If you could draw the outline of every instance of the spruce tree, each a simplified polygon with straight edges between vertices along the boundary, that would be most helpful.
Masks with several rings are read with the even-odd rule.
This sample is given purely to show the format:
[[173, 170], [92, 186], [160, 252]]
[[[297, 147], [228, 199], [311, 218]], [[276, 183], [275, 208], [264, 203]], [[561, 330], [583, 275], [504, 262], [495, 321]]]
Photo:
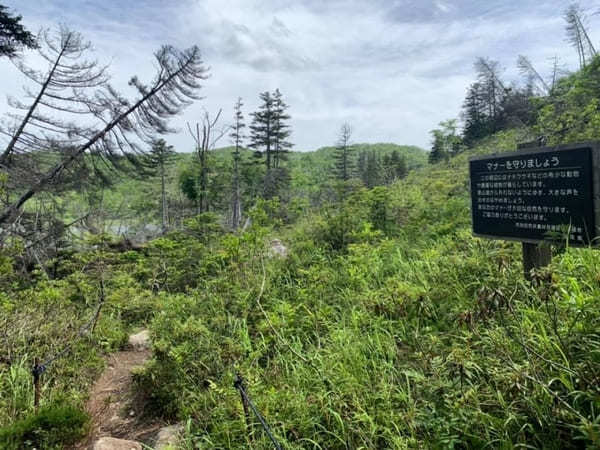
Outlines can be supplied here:
[[380, 185], [384, 178], [382, 171], [382, 162], [380, 157], [377, 152], [364, 150], [359, 153], [358, 160], [358, 174], [364, 185], [369, 189], [374, 187]]
[[471, 145], [478, 140], [490, 134], [490, 126], [484, 101], [483, 87], [477, 82], [471, 85], [468, 90], [463, 105], [462, 118], [464, 123], [463, 134], [463, 139], [467, 145]]
[[275, 168], [279, 168], [281, 161], [286, 161], [286, 155], [293, 145], [287, 140], [291, 134], [290, 126], [287, 122], [291, 117], [285, 112], [289, 107], [283, 100], [281, 92], [277, 89], [272, 93], [274, 118], [273, 122], [274, 126], [273, 132], [274, 134], [274, 159], [273, 163]]
[[350, 140], [352, 132], [352, 128], [348, 123], [344, 123], [340, 128], [339, 135], [334, 155], [334, 170], [333, 172], [336, 179], [343, 181], [347, 181], [351, 179], [355, 166], [352, 156], [352, 148], [350, 144]]
[[391, 183], [397, 180], [405, 177], [408, 171], [407, 167], [406, 160], [397, 150], [393, 150], [391, 154], [386, 158], [384, 160], [385, 171], [387, 175], [387, 182]]
[[154, 176], [159, 176], [161, 180], [161, 214], [162, 232], [165, 233], [167, 229], [168, 219], [168, 214], [166, 196], [166, 185], [167, 169], [172, 163], [176, 153], [173, 149], [173, 146], [168, 146], [164, 139], [157, 139], [152, 142], [152, 146], [150, 151], [146, 156], [146, 165], [150, 172]]
[[367, 153], [365, 150], [361, 150], [358, 155], [357, 162], [357, 169], [356, 169], [358, 176], [365, 185], [366, 185], [366, 175], [367, 157]]
[[252, 121], [250, 127], [250, 147], [256, 150], [255, 155], [259, 157], [265, 156], [266, 171], [264, 181], [264, 196], [268, 198], [275, 196], [282, 187], [289, 182], [289, 175], [287, 171], [281, 164], [284, 155], [292, 145], [287, 139], [290, 134], [289, 126], [286, 122], [291, 117], [285, 112], [288, 107], [283, 101], [280, 93], [278, 89], [274, 93], [264, 92], [259, 95], [262, 102], [258, 111], [252, 113]]
[[370, 189], [381, 184], [381, 160], [378, 154], [374, 151], [368, 151], [367, 154], [366, 164], [365, 183], [366, 187]]
[[234, 123], [230, 135], [235, 147], [232, 156], [233, 156], [232, 199], [232, 226], [234, 229], [238, 229], [241, 219], [241, 205], [240, 182], [240, 170], [241, 154], [240, 152], [244, 138], [243, 130], [245, 126], [242, 110], [243, 103], [241, 98], [239, 98], [234, 108]]
[[25, 29], [21, 23], [22, 16], [12, 16], [8, 11], [7, 7], [0, 4], [0, 56], [5, 56], [12, 57], [16, 56], [19, 50], [24, 47], [29, 48], [37, 48], [37, 43], [35, 38], [30, 32]]
[[433, 130], [431, 133], [433, 137], [432, 147], [430, 152], [428, 156], [428, 161], [431, 165], [439, 162], [443, 160], [447, 160], [449, 157], [448, 153], [446, 150], [444, 141], [443, 136], [440, 130]]
[[274, 137], [275, 121], [273, 99], [270, 92], [266, 91], [258, 95], [262, 102], [258, 111], [251, 113], [252, 121], [250, 125], [250, 142], [249, 146], [256, 151], [257, 156], [265, 156], [265, 163], [267, 172], [271, 171], [272, 163], [272, 154], [274, 146], [275, 136]]

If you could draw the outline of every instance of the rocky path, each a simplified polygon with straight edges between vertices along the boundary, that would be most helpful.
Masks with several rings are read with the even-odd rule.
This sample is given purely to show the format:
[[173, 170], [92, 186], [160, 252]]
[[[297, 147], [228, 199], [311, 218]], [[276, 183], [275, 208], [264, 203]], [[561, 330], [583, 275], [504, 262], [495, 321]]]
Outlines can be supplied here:
[[154, 421], [148, 421], [143, 414], [145, 405], [137, 398], [133, 390], [132, 375], [135, 369], [141, 367], [151, 356], [151, 346], [148, 331], [143, 331], [129, 338], [129, 349], [112, 354], [107, 358], [105, 370], [92, 388], [86, 408], [92, 420], [90, 433], [85, 441], [79, 443], [73, 450], [142, 450], [142, 444], [158, 449], [166, 447], [167, 444], [175, 444], [174, 439], [177, 433], [176, 427], [165, 427], [165, 423]]

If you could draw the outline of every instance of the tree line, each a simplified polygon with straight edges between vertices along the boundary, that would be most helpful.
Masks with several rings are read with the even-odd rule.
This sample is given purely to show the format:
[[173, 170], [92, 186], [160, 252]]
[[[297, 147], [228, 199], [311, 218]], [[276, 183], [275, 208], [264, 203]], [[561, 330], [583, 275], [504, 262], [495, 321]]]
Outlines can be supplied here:
[[[0, 245], [4, 245], [13, 236], [36, 242], [30, 249], [32, 259], [55, 257], [68, 227], [73, 225], [101, 232], [106, 189], [125, 179], [156, 182], [159, 199], [143, 198], [148, 204], [158, 204], [160, 229], [164, 233], [186, 218], [205, 213], [220, 213], [234, 230], [242, 226], [243, 218], [256, 202], [274, 200], [289, 204], [291, 178], [288, 156], [293, 147], [290, 108], [279, 88], [259, 93], [259, 107], [245, 117], [243, 100], [239, 97], [234, 106], [233, 120], [225, 124], [221, 109], [215, 113], [204, 112], [197, 123], [187, 123], [187, 131], [193, 143], [193, 155], [183, 167], [177, 153], [165, 136], [174, 131], [168, 120], [200, 98], [199, 92], [208, 74], [197, 46], [182, 51], [165, 44], [154, 54], [157, 70], [153, 78], [145, 81], [135, 75], [128, 80], [134, 94], [131, 98], [112, 86], [109, 67], [93, 59], [92, 46], [81, 34], [64, 26], [43, 30], [35, 36], [22, 26], [21, 18], [0, 4], [0, 57], [10, 58], [29, 83], [22, 95], [8, 100], [14, 111], [0, 129], [7, 143], [0, 151]], [[353, 190], [358, 184], [368, 188], [391, 183], [405, 176], [408, 170], [405, 157], [395, 150], [388, 154], [360, 149], [351, 142], [352, 127], [343, 123], [333, 154], [333, 165], [328, 168], [328, 181]], [[80, 192], [87, 201], [87, 212], [64, 224], [65, 204], [57, 200], [62, 193]], [[230, 159], [213, 156], [216, 145], [228, 138], [232, 146]], [[24, 50], [35, 51], [46, 67], [42, 70], [28, 64]], [[120, 204], [115, 213], [125, 215], [129, 206]], [[178, 188], [177, 195], [171, 190], [174, 180]], [[177, 180], [171, 179], [176, 164]]]
[[[558, 104], [564, 100], [562, 87], [570, 74], [560, 65], [558, 58], [553, 59], [548, 76], [543, 76], [527, 56], [519, 55], [517, 59], [517, 66], [522, 77], [521, 82], [508, 82], [503, 79], [503, 70], [500, 63], [489, 58], [479, 57], [475, 62], [476, 79], [467, 89], [460, 116], [463, 130], [459, 130], [458, 120], [454, 119], [441, 122], [437, 128], [431, 131], [432, 141], [429, 162], [434, 163], [451, 158], [465, 149], [472, 147], [479, 141], [499, 131], [517, 127], [534, 128], [543, 114], [543, 108], [554, 104], [555, 109], [562, 108]], [[577, 52], [580, 72], [592, 68], [598, 56], [586, 27], [587, 20], [585, 11], [578, 3], [573, 3], [564, 11], [565, 29], [567, 41]], [[552, 140], [552, 129], [536, 130], [541, 140]]]

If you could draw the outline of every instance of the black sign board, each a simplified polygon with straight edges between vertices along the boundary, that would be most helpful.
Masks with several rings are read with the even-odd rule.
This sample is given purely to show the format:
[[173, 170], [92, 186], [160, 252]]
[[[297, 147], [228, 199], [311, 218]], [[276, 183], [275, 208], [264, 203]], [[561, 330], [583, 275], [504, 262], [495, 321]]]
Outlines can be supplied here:
[[594, 170], [598, 147], [594, 145], [582, 145], [570, 147], [529, 149], [505, 154], [471, 158], [470, 165], [473, 229], [475, 235], [528, 242], [535, 242], [568, 238], [570, 245], [588, 245], [596, 236], [596, 215], [594, 205]]

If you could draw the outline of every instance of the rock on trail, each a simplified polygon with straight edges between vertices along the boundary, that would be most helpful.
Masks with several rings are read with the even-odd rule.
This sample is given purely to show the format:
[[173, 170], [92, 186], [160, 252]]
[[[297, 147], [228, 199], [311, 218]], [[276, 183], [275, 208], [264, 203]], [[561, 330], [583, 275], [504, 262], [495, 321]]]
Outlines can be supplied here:
[[142, 399], [137, 398], [132, 388], [132, 374], [136, 368], [142, 367], [151, 355], [151, 338], [147, 329], [129, 337], [129, 349], [111, 354], [106, 358], [106, 368], [91, 390], [86, 409], [91, 418], [91, 430], [86, 440], [73, 447], [73, 450], [142, 450], [142, 444], [160, 449], [176, 445], [181, 428], [180, 426], [166, 426], [163, 422], [147, 419], [144, 414], [145, 405]]
[[140, 443], [132, 441], [114, 438], [108, 437], [103, 437], [95, 442], [92, 448], [94, 450], [142, 450], [142, 446]]

